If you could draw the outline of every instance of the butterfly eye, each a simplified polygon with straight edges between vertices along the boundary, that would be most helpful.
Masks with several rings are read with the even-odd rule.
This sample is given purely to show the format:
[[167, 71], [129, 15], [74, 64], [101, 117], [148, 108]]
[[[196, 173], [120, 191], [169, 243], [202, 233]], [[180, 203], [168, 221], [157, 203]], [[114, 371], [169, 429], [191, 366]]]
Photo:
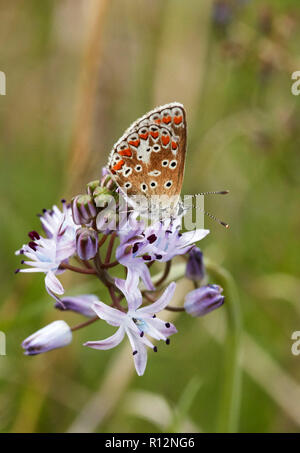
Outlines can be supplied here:
[[142, 166], [140, 165], [136, 165], [135, 168], [136, 171], [138, 172], [142, 171]]
[[170, 181], [165, 182], [164, 187], [168, 189], [169, 188], [172, 186], [172, 181], [168, 180]]
[[169, 161], [167, 160], [163, 160], [162, 163], [163, 168], [164, 167], [168, 166]]
[[177, 161], [176, 160], [172, 160], [170, 163], [169, 167], [172, 169], [175, 169], [177, 165]]

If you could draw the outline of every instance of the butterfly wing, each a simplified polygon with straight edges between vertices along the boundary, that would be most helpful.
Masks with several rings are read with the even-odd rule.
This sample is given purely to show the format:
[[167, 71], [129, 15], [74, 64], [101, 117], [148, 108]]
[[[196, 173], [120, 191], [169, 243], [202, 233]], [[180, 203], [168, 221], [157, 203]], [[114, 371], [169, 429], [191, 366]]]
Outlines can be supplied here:
[[171, 103], [154, 109], [131, 125], [114, 146], [109, 158], [108, 169], [118, 186], [129, 196], [144, 194], [148, 197], [155, 195], [166, 195], [179, 198], [182, 185], [184, 171], [186, 148], [186, 117], [183, 105], [176, 103]]

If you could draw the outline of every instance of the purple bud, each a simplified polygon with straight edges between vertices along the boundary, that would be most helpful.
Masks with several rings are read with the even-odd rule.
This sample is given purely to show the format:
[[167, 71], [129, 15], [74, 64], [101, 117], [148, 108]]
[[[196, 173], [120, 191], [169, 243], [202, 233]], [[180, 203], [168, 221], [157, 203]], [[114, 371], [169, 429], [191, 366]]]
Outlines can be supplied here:
[[93, 317], [96, 315], [94, 310], [92, 308], [93, 304], [99, 299], [94, 295], [91, 294], [87, 295], [83, 295], [71, 297], [65, 297], [61, 299], [61, 303], [57, 302], [56, 301], [55, 308], [63, 311], [66, 310], [75, 311], [73, 312], [79, 313], [87, 317]]
[[34, 355], [46, 352], [55, 349], [63, 347], [69, 344], [72, 340], [72, 333], [70, 327], [64, 321], [60, 320], [52, 323], [39, 330], [33, 334], [23, 341], [22, 346], [25, 351], [24, 354], [27, 355]]
[[82, 225], [89, 224], [91, 220], [95, 218], [97, 214], [96, 206], [95, 206], [93, 198], [89, 195], [77, 195], [72, 201], [71, 208], [72, 206], [72, 212], [74, 223], [78, 225]]
[[203, 259], [203, 255], [201, 251], [198, 247], [194, 247], [189, 253], [189, 256], [186, 268], [185, 276], [189, 279], [196, 281], [198, 281], [203, 279], [205, 275], [205, 269]]
[[190, 292], [186, 295], [184, 305], [185, 311], [191, 315], [195, 317], [199, 316], [203, 316], [222, 305], [225, 298], [220, 294], [224, 291], [220, 286], [216, 285], [206, 285]]
[[77, 230], [76, 239], [76, 248], [78, 256], [83, 260], [89, 260], [95, 257], [98, 249], [98, 234], [95, 230], [88, 228], [81, 228]]

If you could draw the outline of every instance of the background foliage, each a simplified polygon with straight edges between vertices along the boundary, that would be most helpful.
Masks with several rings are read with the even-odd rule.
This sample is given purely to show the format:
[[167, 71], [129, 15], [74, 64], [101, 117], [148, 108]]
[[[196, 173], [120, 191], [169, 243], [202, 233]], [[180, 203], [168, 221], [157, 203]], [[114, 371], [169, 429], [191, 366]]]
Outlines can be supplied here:
[[[26, 242], [27, 231], [40, 228], [36, 213], [60, 200], [83, 191], [85, 183], [97, 176], [113, 144], [132, 121], [157, 105], [176, 100], [185, 103], [188, 119], [188, 152], [183, 194], [228, 188], [231, 193], [226, 197], [206, 198], [206, 208], [231, 224], [229, 232], [206, 219], [211, 234], [201, 244], [206, 257], [230, 271], [238, 288], [243, 319], [240, 362], [242, 369], [241, 408], [238, 418], [238, 430], [245, 432], [296, 432], [300, 425], [300, 358], [291, 354], [291, 333], [300, 329], [299, 281], [299, 116], [300, 98], [291, 94], [291, 73], [299, 69], [299, 0], [221, 0], [121, 0], [26, 0], [0, 3], [1, 70], [7, 74], [7, 95], [0, 98], [1, 195], [1, 270], [0, 330], [7, 335], [7, 356], [0, 356], [0, 430], [4, 432], [39, 432], [92, 431], [103, 432], [216, 431], [224, 380], [224, 333], [227, 327], [223, 309], [197, 321], [181, 315], [175, 322], [180, 333], [174, 337], [170, 350], [162, 346], [156, 355], [151, 354], [146, 374], [141, 378], [136, 377], [127, 348], [98, 353], [80, 346], [84, 341], [106, 337], [112, 331], [108, 326], [98, 323], [76, 333], [72, 346], [36, 357], [23, 357], [20, 345], [22, 340], [43, 325], [62, 317], [52, 306], [40, 275], [12, 275], [20, 261], [12, 252]], [[106, 297], [99, 286], [83, 278], [76, 280], [64, 275], [64, 285], [70, 288], [69, 294], [94, 291], [102, 298]], [[64, 319], [72, 325], [79, 321], [76, 315], [67, 314]]]

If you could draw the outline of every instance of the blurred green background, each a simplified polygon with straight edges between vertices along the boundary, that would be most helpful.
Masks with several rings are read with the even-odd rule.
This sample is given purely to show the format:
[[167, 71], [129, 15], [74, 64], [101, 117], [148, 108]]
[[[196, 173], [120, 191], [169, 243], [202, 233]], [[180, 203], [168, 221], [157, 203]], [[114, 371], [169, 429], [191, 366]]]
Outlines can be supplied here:
[[[4, 2], [0, 3], [1, 70], [6, 73], [6, 96], [0, 96], [1, 198], [1, 270], [0, 329], [7, 337], [7, 356], [0, 356], [0, 431], [5, 432], [107, 432], [222, 431], [232, 410], [237, 419], [236, 430], [243, 432], [298, 432], [300, 424], [300, 358], [291, 354], [292, 333], [300, 329], [299, 231], [300, 227], [299, 192], [300, 98], [291, 94], [291, 74], [299, 69], [300, 12], [298, 0], [133, 0], [33, 0]], [[174, 320], [179, 332], [173, 339], [170, 348], [161, 347], [158, 354], [150, 354], [145, 377], [136, 376], [125, 344], [112, 351], [98, 352], [80, 346], [84, 341], [105, 338], [113, 329], [99, 322], [75, 333], [72, 346], [35, 357], [24, 357], [19, 343], [29, 335], [52, 320], [65, 319], [71, 326], [81, 321], [79, 316], [57, 312], [44, 288], [44, 279], [41, 274], [13, 275], [20, 260], [13, 254], [27, 239], [27, 231], [40, 228], [37, 213], [60, 200], [83, 191], [86, 182], [98, 176], [113, 144], [132, 121], [156, 106], [175, 100], [185, 104], [188, 122], [188, 149], [183, 194], [230, 188], [230, 196], [206, 198], [206, 208], [231, 224], [228, 231], [206, 218], [211, 234], [200, 244], [205, 256], [231, 273], [238, 291], [243, 325], [238, 341], [243, 386], [234, 390], [240, 395], [240, 409], [226, 406], [224, 382], [234, 366], [225, 348], [225, 337], [231, 334], [232, 325], [227, 323], [224, 307], [202, 319], [193, 319], [183, 315]], [[102, 289], [89, 279], [63, 275], [63, 281], [68, 294], [95, 292], [102, 298]]]

